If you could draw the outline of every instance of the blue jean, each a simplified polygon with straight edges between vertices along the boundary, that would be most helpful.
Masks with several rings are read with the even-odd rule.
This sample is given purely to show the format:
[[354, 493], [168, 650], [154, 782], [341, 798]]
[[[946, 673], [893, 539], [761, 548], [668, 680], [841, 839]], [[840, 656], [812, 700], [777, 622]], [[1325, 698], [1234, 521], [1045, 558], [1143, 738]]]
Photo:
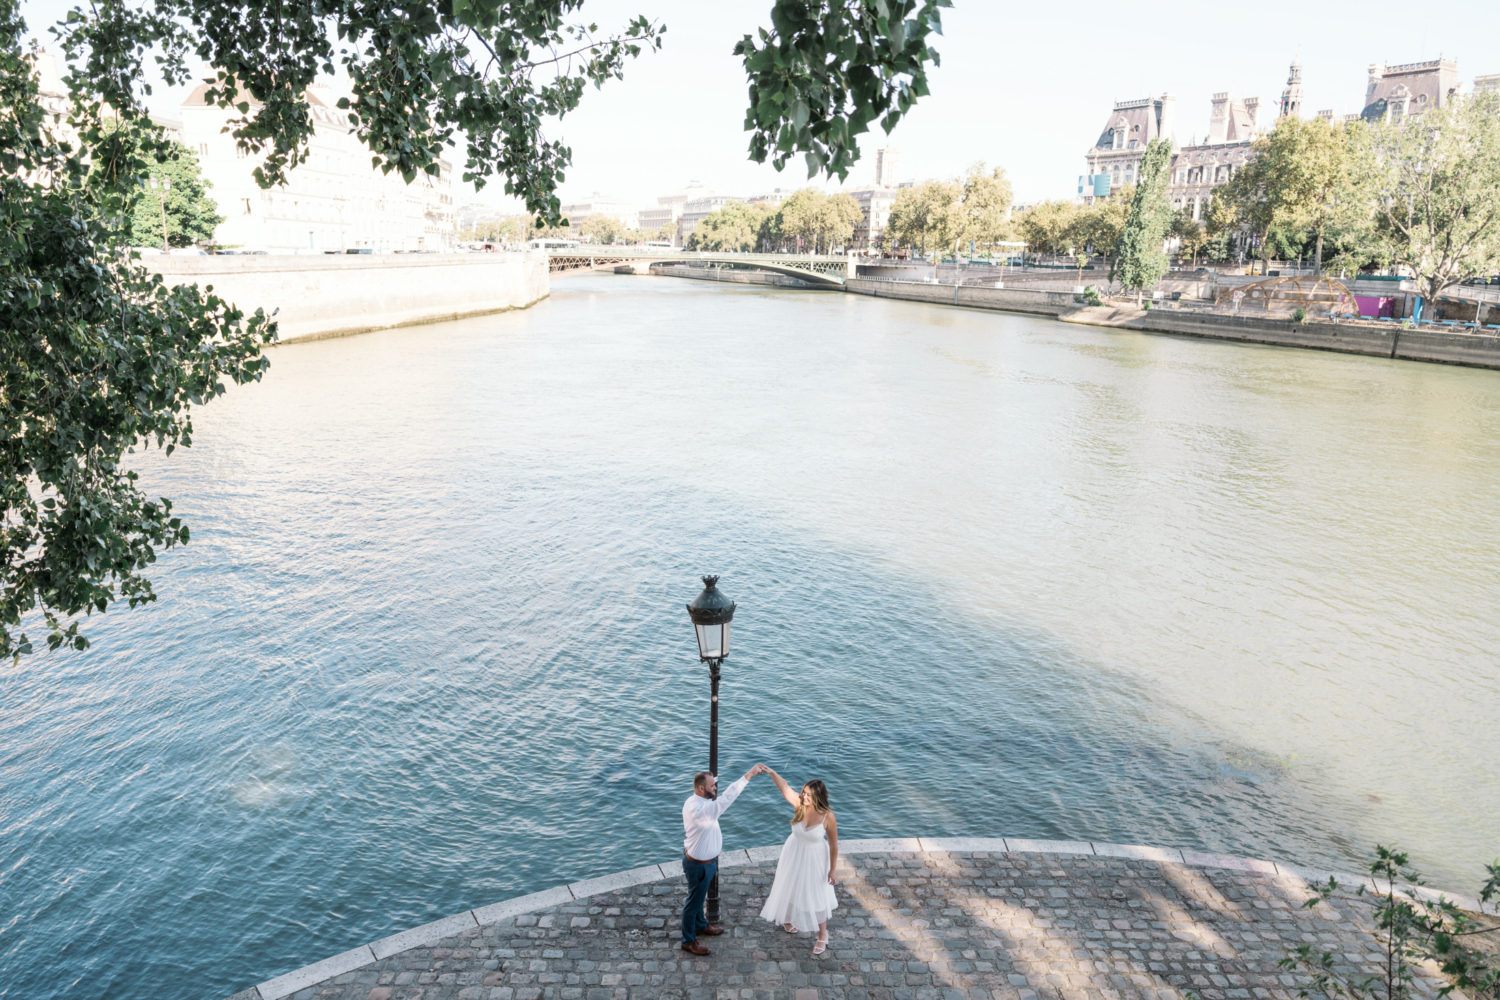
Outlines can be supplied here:
[[682, 912], [682, 942], [688, 943], [696, 940], [698, 934], [710, 925], [704, 915], [705, 902], [710, 885], [717, 872], [717, 858], [705, 864], [684, 855], [683, 869], [688, 889], [688, 896]]

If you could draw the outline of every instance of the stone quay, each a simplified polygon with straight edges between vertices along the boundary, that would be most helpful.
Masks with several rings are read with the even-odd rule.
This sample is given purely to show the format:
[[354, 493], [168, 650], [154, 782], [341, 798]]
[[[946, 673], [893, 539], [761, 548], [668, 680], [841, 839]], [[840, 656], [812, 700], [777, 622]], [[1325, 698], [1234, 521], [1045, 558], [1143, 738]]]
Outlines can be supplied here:
[[[1383, 949], [1373, 932], [1372, 899], [1355, 891], [1368, 878], [1339, 874], [1340, 890], [1330, 903], [1304, 909], [1310, 882], [1325, 883], [1329, 874], [1270, 862], [1159, 848], [1052, 841], [924, 838], [844, 842], [828, 951], [812, 956], [813, 935], [788, 933], [757, 918], [775, 873], [779, 846], [727, 852], [720, 858], [724, 935], [705, 939], [713, 954], [701, 959], [679, 950], [679, 915], [684, 896], [680, 862], [648, 866], [457, 914], [298, 970], [236, 994], [231, 1000], [680, 1000], [1182, 1000], [1191, 993], [1204, 1000], [1290, 1000], [1309, 978], [1277, 967], [1291, 949], [1305, 942], [1339, 956], [1339, 972], [1361, 977], [1380, 973]], [[1434, 995], [1443, 984], [1429, 968], [1416, 978], [1418, 995]], [[1479, 909], [1477, 901], [1446, 894], [1465, 909]]]

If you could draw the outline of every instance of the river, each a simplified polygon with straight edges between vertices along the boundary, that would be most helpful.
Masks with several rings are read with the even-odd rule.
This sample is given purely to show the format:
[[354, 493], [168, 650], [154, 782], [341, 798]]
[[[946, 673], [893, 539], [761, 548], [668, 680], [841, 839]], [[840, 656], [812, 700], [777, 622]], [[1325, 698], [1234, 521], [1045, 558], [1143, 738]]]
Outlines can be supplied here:
[[[1170, 845], [1355, 869], [1375, 842], [1403, 845], [1434, 884], [1470, 892], [1500, 848], [1499, 710], [1500, 372], [1109, 331], [1033, 318], [840, 295], [608, 275], [556, 279], [552, 297], [525, 312], [276, 348], [268, 378], [197, 411], [192, 450], [136, 455], [146, 489], [174, 498], [194, 537], [154, 567], [160, 603], [94, 618], [89, 652], [35, 655], [0, 675], [0, 997], [212, 1000], [306, 963], [466, 907], [676, 856], [690, 773], [706, 763], [708, 687], [684, 608], [710, 571], [739, 606], [723, 690], [722, 770], [733, 775], [764, 759], [794, 780], [825, 779], [843, 836], [1002, 835]], [[779, 843], [789, 818], [763, 778], [724, 819], [730, 846]]]

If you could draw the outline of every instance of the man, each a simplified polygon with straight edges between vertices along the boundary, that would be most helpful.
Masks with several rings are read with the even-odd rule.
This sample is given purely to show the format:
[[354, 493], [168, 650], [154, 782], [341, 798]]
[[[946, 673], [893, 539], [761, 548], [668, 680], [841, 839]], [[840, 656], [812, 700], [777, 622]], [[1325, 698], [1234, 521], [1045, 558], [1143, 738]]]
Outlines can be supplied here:
[[722, 836], [718, 820], [746, 787], [750, 779], [766, 771], [765, 765], [757, 764], [742, 777], [729, 785], [722, 794], [718, 793], [716, 776], [704, 770], [694, 776], [693, 794], [684, 802], [683, 815], [685, 833], [683, 866], [688, 888], [688, 897], [682, 913], [682, 950], [701, 957], [710, 954], [709, 949], [697, 940], [699, 934], [714, 936], [724, 933], [722, 927], [708, 924], [704, 916], [704, 905], [709, 887], [717, 871], [717, 860], [722, 847]]

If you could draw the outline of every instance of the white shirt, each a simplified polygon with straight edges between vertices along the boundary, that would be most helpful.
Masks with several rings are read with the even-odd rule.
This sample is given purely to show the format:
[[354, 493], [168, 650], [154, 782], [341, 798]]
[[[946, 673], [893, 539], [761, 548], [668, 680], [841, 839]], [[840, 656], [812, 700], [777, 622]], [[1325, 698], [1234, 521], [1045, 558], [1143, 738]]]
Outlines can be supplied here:
[[741, 777], [720, 791], [718, 798], [710, 799], [694, 794], [687, 799], [683, 807], [683, 817], [685, 832], [684, 850], [689, 857], [701, 861], [713, 861], [722, 851], [722, 837], [718, 819], [726, 811], [748, 784], [748, 779]]

